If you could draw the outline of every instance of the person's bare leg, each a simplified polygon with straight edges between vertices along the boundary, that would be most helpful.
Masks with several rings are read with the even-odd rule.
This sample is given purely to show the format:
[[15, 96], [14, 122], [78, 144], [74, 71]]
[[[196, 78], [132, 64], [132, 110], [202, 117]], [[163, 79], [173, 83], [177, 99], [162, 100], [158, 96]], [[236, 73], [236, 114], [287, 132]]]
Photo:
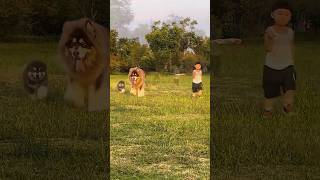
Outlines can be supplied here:
[[202, 90], [198, 91], [197, 95], [200, 96], [202, 95]]
[[293, 90], [289, 90], [285, 92], [283, 96], [283, 107], [284, 107], [286, 112], [288, 113], [293, 111], [293, 107], [294, 99], [295, 91]]
[[271, 117], [272, 115], [273, 107], [275, 99], [276, 98], [266, 98], [264, 102], [264, 111], [263, 116], [266, 117]]

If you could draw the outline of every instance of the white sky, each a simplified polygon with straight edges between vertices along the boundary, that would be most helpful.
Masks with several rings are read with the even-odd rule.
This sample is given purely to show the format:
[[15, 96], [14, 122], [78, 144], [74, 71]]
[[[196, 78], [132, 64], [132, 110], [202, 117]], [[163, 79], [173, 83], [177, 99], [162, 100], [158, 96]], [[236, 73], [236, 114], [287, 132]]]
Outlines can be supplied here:
[[134, 19], [129, 26], [130, 29], [134, 29], [138, 24], [149, 24], [153, 21], [158, 20], [167, 20], [169, 15], [173, 14], [178, 16], [187, 17], [197, 20], [198, 24], [196, 28], [201, 30], [205, 32], [209, 37], [210, 31], [210, 0], [131, 0], [131, 10], [134, 15]]

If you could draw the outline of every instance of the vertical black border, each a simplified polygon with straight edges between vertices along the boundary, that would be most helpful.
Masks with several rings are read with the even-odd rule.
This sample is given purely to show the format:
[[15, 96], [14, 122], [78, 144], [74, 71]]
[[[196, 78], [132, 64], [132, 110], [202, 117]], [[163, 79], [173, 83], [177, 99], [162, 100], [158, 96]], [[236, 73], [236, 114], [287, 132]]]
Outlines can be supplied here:
[[214, 82], [213, 69], [213, 52], [214, 54], [213, 43], [214, 36], [213, 29], [213, 17], [212, 19], [213, 11], [213, 1], [210, 1], [210, 64], [211, 68], [210, 75], [210, 130], [209, 134], [210, 138], [210, 145], [209, 149], [210, 155], [210, 179], [214, 179], [213, 176], [214, 166], [213, 168], [214, 158], [214, 148], [213, 137], [214, 117], [213, 110], [214, 106], [213, 99]]
[[107, 58], [108, 56], [107, 63], [107, 97], [106, 101], [107, 105], [106, 118], [106, 124], [105, 131], [106, 129], [105, 139], [106, 145], [105, 143], [106, 148], [105, 146], [107, 156], [106, 161], [106, 167], [105, 172], [106, 170], [106, 175], [107, 179], [110, 179], [110, 170], [111, 172], [110, 163], [110, 0], [107, 0], [108, 9], [107, 16], [108, 21], [107, 30], [107, 44], [108, 42], [107, 48]]

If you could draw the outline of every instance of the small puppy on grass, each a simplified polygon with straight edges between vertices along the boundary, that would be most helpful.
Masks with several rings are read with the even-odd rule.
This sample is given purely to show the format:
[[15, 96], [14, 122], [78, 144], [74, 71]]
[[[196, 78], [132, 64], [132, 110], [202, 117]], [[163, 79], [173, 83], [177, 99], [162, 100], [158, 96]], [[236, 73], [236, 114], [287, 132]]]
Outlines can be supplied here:
[[32, 99], [42, 99], [46, 97], [48, 92], [48, 82], [47, 69], [46, 64], [40, 61], [36, 60], [27, 64], [24, 69], [22, 80], [23, 78], [24, 87], [27, 92], [31, 98]]
[[118, 82], [117, 87], [118, 92], [123, 94], [124, 92], [125, 94], [125, 82], [121, 80], [121, 81]]

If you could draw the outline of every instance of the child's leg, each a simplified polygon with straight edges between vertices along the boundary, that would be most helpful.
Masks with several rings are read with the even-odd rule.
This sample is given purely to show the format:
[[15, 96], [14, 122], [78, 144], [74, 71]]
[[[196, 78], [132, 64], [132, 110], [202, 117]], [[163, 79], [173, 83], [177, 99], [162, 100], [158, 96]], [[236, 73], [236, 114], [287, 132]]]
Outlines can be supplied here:
[[197, 88], [198, 92], [198, 94], [197, 92], [198, 96], [201, 96], [202, 94], [202, 83], [203, 82], [199, 83]]
[[273, 110], [274, 102], [276, 98], [266, 98], [264, 102], [264, 109], [265, 111], [272, 112]]
[[294, 97], [295, 91], [293, 90], [289, 90], [285, 92], [283, 98], [283, 107], [284, 107], [286, 111], [291, 112], [293, 109]]
[[295, 70], [293, 66], [286, 68], [286, 74], [284, 84], [283, 90], [284, 88], [283, 103], [284, 111], [287, 113], [289, 113], [293, 111], [293, 106], [295, 93], [296, 85], [296, 74]]
[[270, 118], [272, 116], [273, 106], [275, 99], [276, 98], [266, 98], [264, 104], [264, 108], [263, 117], [266, 118]]

